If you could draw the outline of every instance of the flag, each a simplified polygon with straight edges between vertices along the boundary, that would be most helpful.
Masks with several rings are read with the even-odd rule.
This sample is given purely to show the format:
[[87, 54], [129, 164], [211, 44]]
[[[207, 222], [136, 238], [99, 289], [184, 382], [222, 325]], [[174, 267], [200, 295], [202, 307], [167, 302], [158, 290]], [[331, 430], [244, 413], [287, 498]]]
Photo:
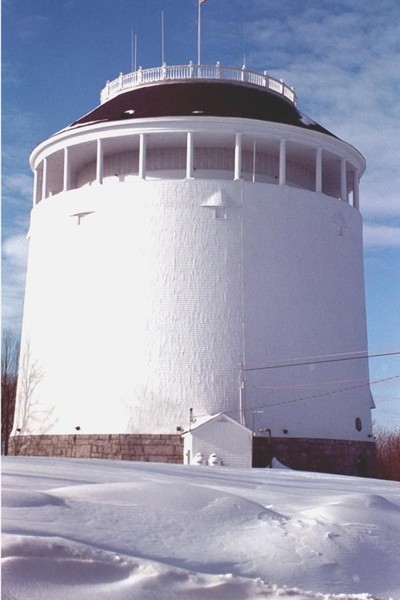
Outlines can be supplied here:
[[207, 1], [205, 0], [199, 0], [199, 4], [201, 5], [205, 3]]

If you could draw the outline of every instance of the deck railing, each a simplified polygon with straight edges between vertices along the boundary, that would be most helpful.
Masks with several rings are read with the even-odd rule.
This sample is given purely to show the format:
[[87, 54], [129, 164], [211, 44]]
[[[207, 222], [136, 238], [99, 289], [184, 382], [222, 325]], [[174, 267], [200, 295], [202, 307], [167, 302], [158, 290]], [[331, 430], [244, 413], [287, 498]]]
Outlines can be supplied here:
[[296, 105], [296, 95], [294, 89], [290, 87], [282, 80], [278, 80], [269, 76], [266, 71], [262, 73], [249, 70], [245, 67], [240, 68], [223, 66], [218, 63], [214, 65], [197, 65], [190, 63], [186, 65], [170, 66], [164, 65], [160, 67], [148, 69], [139, 68], [137, 71], [126, 74], [121, 73], [119, 77], [107, 83], [101, 92], [100, 101], [104, 103], [120, 93], [140, 86], [163, 81], [189, 80], [193, 79], [233, 81], [241, 82], [271, 90], [282, 95], [292, 103]]

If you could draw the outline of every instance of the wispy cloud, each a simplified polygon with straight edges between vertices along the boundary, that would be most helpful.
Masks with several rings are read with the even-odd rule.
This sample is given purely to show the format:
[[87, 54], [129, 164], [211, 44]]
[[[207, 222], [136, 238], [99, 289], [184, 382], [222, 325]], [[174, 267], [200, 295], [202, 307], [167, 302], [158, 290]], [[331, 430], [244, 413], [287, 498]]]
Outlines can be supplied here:
[[20, 330], [26, 272], [28, 245], [25, 234], [18, 234], [3, 240], [2, 251], [2, 318], [7, 327], [13, 330], [18, 334]]
[[40, 136], [44, 128], [43, 116], [36, 114], [27, 108], [20, 110], [12, 104], [12, 94], [8, 89], [8, 98], [4, 93], [2, 113], [3, 135], [2, 158], [7, 168], [13, 168], [13, 170], [21, 170], [25, 169], [29, 170], [29, 166], [28, 162], [30, 153], [40, 140]]
[[400, 248], [400, 226], [395, 226], [376, 224], [365, 224], [363, 228], [364, 244], [367, 247], [391, 247]]
[[25, 173], [16, 173], [12, 175], [7, 175], [3, 177], [3, 181], [4, 189], [7, 194], [16, 194], [25, 198], [31, 198], [32, 194], [32, 185], [33, 177]]
[[20, 40], [28, 39], [32, 39], [41, 36], [43, 32], [47, 25], [48, 20], [46, 16], [38, 14], [34, 15], [28, 15], [21, 19], [19, 25], [18, 29], [16, 33]]
[[3, 242], [16, 235], [25, 235], [29, 224], [29, 215], [32, 202], [32, 189], [33, 177], [28, 173], [17, 173], [3, 175], [2, 182], [2, 207], [3, 225], [2, 232]]
[[19, 276], [21, 276], [20, 271], [21, 268], [25, 267], [26, 263], [27, 253], [27, 242], [26, 235], [21, 234], [10, 237], [3, 242], [3, 258], [8, 261], [14, 266], [18, 267]]
[[289, 1], [286, 12], [276, 0], [257, 0], [255, 4], [258, 11], [257, 19], [254, 15], [243, 25], [250, 48], [249, 61], [259, 69], [273, 65], [272, 75], [284, 78], [298, 92], [300, 109], [361, 151], [367, 162], [367, 169], [361, 181], [361, 209], [369, 222], [365, 229], [365, 241], [368, 246], [398, 247], [399, 223], [392, 220], [400, 218], [400, 147], [398, 135], [398, 125], [400, 121], [400, 81], [398, 63], [400, 43], [399, 9], [396, 2], [385, 0], [378, 6], [372, 3], [361, 3], [356, 0], [295, 3]]
[[400, 217], [400, 193], [399, 188], [395, 189], [398, 181], [396, 175], [392, 176], [391, 173], [381, 172], [375, 168], [376, 180], [371, 181], [372, 175], [367, 182], [365, 180], [362, 186], [362, 200], [361, 209], [364, 216], [370, 218], [374, 218], [378, 220], [383, 220], [394, 217]]

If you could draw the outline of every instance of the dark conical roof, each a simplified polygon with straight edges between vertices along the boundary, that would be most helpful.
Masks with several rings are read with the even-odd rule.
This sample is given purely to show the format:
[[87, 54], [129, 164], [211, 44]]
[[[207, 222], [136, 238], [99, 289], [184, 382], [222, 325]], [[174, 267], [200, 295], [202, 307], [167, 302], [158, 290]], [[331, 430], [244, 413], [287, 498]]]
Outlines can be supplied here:
[[157, 117], [196, 116], [238, 117], [291, 125], [333, 136], [332, 133], [298, 111], [295, 105], [281, 95], [268, 90], [238, 83], [211, 81], [194, 81], [164, 82], [137, 88], [121, 93], [104, 103], [70, 125], [71, 127], [92, 123]]

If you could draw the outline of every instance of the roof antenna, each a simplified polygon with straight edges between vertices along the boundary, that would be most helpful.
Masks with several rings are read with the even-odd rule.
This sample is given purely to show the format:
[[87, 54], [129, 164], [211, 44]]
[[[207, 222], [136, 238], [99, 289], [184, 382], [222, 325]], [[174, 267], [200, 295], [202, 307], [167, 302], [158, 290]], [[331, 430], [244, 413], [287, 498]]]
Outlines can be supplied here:
[[197, 60], [197, 64], [200, 65], [201, 61], [201, 8], [202, 4], [207, 0], [198, 0], [198, 5], [197, 26], [197, 56], [198, 54]]
[[164, 12], [162, 9], [161, 14], [161, 51], [162, 57], [161, 55], [162, 61], [161, 60], [162, 67], [165, 63], [165, 58], [164, 39]]
[[243, 59], [243, 68], [246, 68], [246, 55], [244, 52]]
[[133, 29], [131, 29], [131, 71], [136, 71], [137, 69], [137, 35], [133, 33]]

